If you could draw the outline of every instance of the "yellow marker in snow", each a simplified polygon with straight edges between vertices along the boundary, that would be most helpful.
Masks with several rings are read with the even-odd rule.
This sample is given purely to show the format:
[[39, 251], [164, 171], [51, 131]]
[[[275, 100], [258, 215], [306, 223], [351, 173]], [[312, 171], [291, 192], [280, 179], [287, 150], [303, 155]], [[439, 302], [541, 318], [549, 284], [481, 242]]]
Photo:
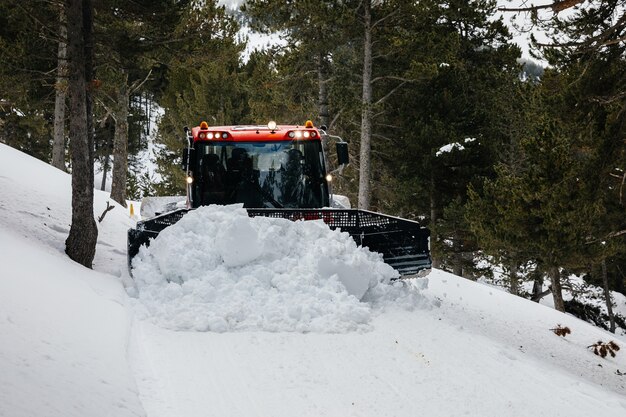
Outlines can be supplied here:
[[134, 208], [132, 202], [130, 205], [130, 216], [133, 217], [134, 215]]

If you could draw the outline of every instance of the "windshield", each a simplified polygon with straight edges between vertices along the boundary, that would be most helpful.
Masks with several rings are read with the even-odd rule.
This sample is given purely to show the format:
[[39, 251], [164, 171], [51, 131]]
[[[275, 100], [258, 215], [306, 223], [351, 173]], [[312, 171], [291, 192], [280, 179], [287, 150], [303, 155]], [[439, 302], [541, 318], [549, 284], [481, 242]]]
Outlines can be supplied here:
[[325, 178], [324, 159], [320, 141], [281, 141], [277, 142], [212, 142], [196, 143], [197, 166], [195, 171], [194, 192], [194, 206], [217, 204], [243, 203], [245, 207], [268, 208], [316, 208], [328, 206], [328, 190]]

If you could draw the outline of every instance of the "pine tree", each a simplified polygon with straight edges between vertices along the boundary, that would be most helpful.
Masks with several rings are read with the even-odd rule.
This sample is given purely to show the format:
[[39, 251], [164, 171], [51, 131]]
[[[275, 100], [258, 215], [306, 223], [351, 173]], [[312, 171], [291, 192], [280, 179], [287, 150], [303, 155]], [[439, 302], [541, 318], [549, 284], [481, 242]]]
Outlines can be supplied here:
[[50, 162], [52, 121], [54, 107], [50, 97], [55, 83], [54, 72], [57, 64], [55, 43], [58, 38], [58, 9], [56, 4], [48, 2], [42, 4], [33, 2], [20, 2], [16, 0], [7, 0], [0, 3], [0, 86], [0, 141], [46, 162]]
[[[316, 84], [317, 95], [315, 98], [312, 88], [308, 93], [309, 97], [317, 101], [317, 109], [310, 109], [316, 116], [310, 115], [306, 118], [316, 119], [318, 125], [330, 127], [335, 111], [330, 101], [329, 84], [333, 75], [333, 56], [337, 47], [346, 41], [346, 27], [350, 26], [354, 18], [352, 7], [349, 2], [320, 0], [298, 0], [287, 4], [283, 1], [271, 0], [250, 0], [241, 8], [248, 18], [252, 28], [264, 33], [282, 32], [287, 43], [283, 50], [294, 57], [289, 67], [283, 68], [285, 76], [302, 83], [306, 86]], [[301, 83], [300, 90], [304, 90]]]
[[154, 187], [158, 195], [180, 195], [184, 190], [184, 176], [179, 166], [181, 151], [186, 144], [183, 134], [183, 126], [195, 126], [205, 119], [210, 125], [236, 124], [250, 122], [246, 115], [247, 101], [244, 90], [239, 60], [243, 47], [236, 42], [236, 35], [239, 27], [234, 18], [227, 15], [223, 7], [219, 7], [213, 2], [207, 2], [200, 8], [188, 8], [175, 30], [175, 37], [186, 40], [178, 45], [179, 54], [173, 57], [164, 71], [162, 87], [157, 99], [165, 112], [159, 123], [158, 141], [162, 148], [157, 158], [157, 172], [163, 180]]
[[565, 311], [561, 291], [560, 268], [582, 268], [590, 258], [596, 220], [602, 217], [605, 211], [600, 200], [594, 197], [597, 189], [595, 183], [586, 180], [590, 175], [589, 169], [596, 164], [587, 136], [578, 134], [579, 124], [565, 123], [563, 109], [568, 107], [562, 93], [567, 82], [561, 75], [548, 73], [538, 91], [539, 99], [531, 111], [533, 116], [526, 136], [521, 139], [518, 149], [518, 166], [513, 169], [503, 163], [498, 166], [496, 179], [485, 181], [481, 196], [473, 192], [467, 215], [473, 228], [486, 251], [491, 254], [497, 251], [524, 256], [525, 260], [534, 262], [539, 270], [550, 277], [555, 308]]
[[491, 1], [464, 2], [460, 1], [446, 2], [428, 1], [417, 4], [411, 16], [411, 24], [405, 26], [403, 36], [398, 39], [402, 47], [394, 62], [397, 67], [406, 68], [407, 76], [417, 80], [390, 102], [393, 117], [388, 123], [393, 134], [393, 153], [388, 166], [397, 173], [394, 188], [400, 191], [389, 197], [388, 205], [394, 210], [429, 221], [435, 264], [469, 277], [477, 245], [464, 217], [464, 205], [467, 200], [467, 189], [470, 184], [479, 184], [483, 178], [494, 176], [493, 165], [497, 158], [497, 151], [510, 134], [510, 117], [517, 112], [514, 100], [519, 81], [518, 49], [509, 43], [510, 35], [502, 21], [492, 19], [496, 4]]
[[141, 93], [147, 86], [153, 71], [159, 69], [165, 63], [169, 62], [175, 53], [171, 48], [183, 41], [175, 35], [175, 29], [180, 23], [184, 9], [188, 6], [187, 2], [173, 2], [169, 0], [138, 1], [121, 5], [115, 1], [104, 1], [99, 4], [99, 30], [98, 35], [101, 40], [100, 56], [103, 63], [100, 73], [102, 85], [99, 91], [99, 104], [105, 107], [105, 113], [115, 121], [115, 129], [113, 141], [113, 176], [110, 196], [121, 205], [126, 207], [126, 192], [128, 175], [129, 145], [129, 123], [131, 98]]

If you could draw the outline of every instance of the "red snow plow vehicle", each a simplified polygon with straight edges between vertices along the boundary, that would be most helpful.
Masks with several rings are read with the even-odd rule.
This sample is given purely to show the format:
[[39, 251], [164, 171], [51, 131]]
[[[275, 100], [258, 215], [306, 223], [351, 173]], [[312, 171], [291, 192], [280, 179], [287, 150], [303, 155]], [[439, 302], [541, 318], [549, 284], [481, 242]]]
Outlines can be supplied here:
[[[363, 210], [350, 209], [343, 198], [332, 194], [332, 174], [342, 169], [348, 162], [348, 144], [338, 137], [327, 134], [324, 129], [314, 127], [312, 122], [308, 121], [303, 126], [281, 125], [271, 122], [266, 125], [208, 127], [206, 121], [191, 129], [185, 128], [186, 148], [183, 153], [182, 167], [187, 172], [187, 194], [183, 209], [170, 204], [170, 209], [138, 223], [136, 228], [128, 230], [128, 267], [142, 245], [147, 245], [165, 228], [175, 223], [191, 210], [200, 206], [212, 204], [224, 205], [238, 203], [243, 204], [251, 217], [262, 216], [295, 220], [308, 220], [321, 219], [331, 228], [349, 233], [358, 244], [382, 254], [384, 261], [396, 269], [403, 278], [426, 275], [430, 270], [429, 230], [417, 222]], [[336, 146], [335, 170], [328, 170], [329, 160], [326, 150], [332, 141]]]

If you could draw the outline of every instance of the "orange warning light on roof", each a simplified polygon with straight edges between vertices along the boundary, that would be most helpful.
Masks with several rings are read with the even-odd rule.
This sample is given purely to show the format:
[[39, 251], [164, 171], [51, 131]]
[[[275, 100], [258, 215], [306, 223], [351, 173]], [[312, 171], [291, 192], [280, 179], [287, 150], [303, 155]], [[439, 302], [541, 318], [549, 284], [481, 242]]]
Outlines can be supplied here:
[[207, 122], [206, 121], [202, 121], [200, 124], [200, 129], [208, 129], [208, 127], [209, 127]]
[[305, 128], [313, 128], [314, 126], [312, 121], [311, 120], [307, 120], [305, 123]]

